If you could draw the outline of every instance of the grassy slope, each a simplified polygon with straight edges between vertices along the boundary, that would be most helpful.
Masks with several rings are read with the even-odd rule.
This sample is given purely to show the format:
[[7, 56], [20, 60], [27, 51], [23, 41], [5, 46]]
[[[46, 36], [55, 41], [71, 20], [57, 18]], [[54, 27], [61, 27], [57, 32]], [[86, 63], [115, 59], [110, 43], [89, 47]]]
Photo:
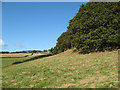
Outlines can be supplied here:
[[41, 88], [45, 87], [56, 88], [60, 87], [63, 88], [76, 88], [74, 87], [81, 88], [90, 88], [94, 87], [99, 88], [105, 88], [112, 87], [117, 88], [118, 74], [118, 68], [117, 63], [118, 65], [117, 51], [108, 52], [94, 53], [83, 55], [81, 53], [81, 55], [74, 53], [70, 52], [73, 50], [69, 50], [65, 52], [60, 54], [44, 58], [33, 61], [27, 62], [20, 64], [15, 65], [3, 68], [3, 84], [2, 82], [3, 88], [32, 88], [30, 87], [37, 88]]
[[17, 57], [5, 58], [0, 58], [1, 59], [2, 59], [2, 65], [3, 69], [5, 67], [7, 67], [15, 63], [22, 63], [30, 61], [35, 60], [39, 58], [42, 58], [47, 57], [53, 55], [51, 54], [42, 54], [44, 55], [40, 54], [42, 55], [31, 56], [27, 57]]
[[31, 58], [29, 57], [21, 57], [19, 58], [2, 58], [2, 67], [4, 67], [10, 65], [15, 62], [18, 61], [23, 61]]

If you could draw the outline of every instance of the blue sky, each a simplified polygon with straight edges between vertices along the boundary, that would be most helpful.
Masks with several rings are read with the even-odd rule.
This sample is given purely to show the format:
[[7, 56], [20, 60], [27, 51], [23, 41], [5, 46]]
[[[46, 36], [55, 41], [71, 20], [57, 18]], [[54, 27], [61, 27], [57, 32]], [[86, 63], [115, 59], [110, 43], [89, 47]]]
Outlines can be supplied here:
[[4, 43], [3, 47], [3, 51], [11, 51], [30, 50], [40, 50], [49, 49], [55, 46], [57, 41], [57, 39], [61, 34], [67, 30], [67, 26], [70, 24], [68, 22], [75, 16], [78, 11], [80, 7], [80, 5], [85, 4], [84, 2], [43, 2], [35, 2], [37, 3], [29, 2], [24, 3], [22, 2], [4, 2], [2, 5], [2, 42]]

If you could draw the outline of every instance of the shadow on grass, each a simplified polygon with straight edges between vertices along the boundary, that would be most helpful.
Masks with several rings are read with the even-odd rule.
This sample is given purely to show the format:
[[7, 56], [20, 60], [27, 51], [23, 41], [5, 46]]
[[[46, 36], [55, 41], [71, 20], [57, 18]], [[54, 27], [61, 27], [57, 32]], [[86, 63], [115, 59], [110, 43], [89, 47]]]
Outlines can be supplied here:
[[23, 57], [0, 57], [1, 58], [25, 58]]
[[35, 60], [41, 58], [51, 56], [54, 54], [45, 54], [47, 55], [42, 55], [33, 57], [29, 59], [22, 61], [18, 61], [11, 64], [13, 65], [18, 64], [26, 62]]

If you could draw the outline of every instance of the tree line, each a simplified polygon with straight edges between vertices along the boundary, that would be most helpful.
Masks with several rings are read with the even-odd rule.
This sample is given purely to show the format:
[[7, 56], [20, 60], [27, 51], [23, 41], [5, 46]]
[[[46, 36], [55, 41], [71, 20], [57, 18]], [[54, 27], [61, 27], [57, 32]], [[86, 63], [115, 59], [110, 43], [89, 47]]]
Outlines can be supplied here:
[[0, 51], [1, 54], [5, 54], [12, 53], [45, 53], [50, 51], [46, 50], [42, 50], [44, 51], [38, 50], [28, 50], [24, 51], [17, 51], [13, 52], [5, 51]]
[[99, 51], [112, 50], [119, 49], [120, 47], [120, 2], [89, 2], [85, 5], [83, 4], [81, 5], [79, 10], [75, 17], [69, 21], [69, 26], [67, 27], [67, 31], [62, 33], [57, 40], [56, 46], [55, 47], [48, 50], [55, 54], [66, 51], [67, 50], [72, 48], [76, 48], [80, 53], [87, 53]]

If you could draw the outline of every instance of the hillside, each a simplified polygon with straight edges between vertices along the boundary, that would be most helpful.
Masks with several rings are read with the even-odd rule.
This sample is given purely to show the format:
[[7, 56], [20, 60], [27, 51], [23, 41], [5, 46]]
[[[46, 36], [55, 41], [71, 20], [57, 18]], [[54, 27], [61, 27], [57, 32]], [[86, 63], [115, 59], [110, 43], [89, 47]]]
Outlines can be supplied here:
[[117, 88], [118, 78], [118, 53], [117, 51], [107, 52], [109, 51], [103, 52], [99, 52], [87, 54], [78, 54], [77, 52], [73, 52], [74, 50], [73, 48], [62, 53], [47, 57], [19, 64], [13, 65], [3, 68], [3, 72], [2, 83], [3, 88], [112, 88]]

